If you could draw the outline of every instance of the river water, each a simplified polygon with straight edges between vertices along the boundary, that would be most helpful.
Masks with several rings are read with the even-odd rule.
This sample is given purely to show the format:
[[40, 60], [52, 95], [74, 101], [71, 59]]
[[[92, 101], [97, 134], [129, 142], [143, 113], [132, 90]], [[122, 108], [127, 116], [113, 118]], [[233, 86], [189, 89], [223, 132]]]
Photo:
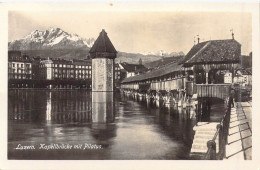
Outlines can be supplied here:
[[[51, 159], [58, 160], [63, 159], [82, 160], [96, 160], [105, 159], [107, 160], [160, 159], [184, 160], [188, 159], [194, 133], [192, 129], [197, 120], [196, 115], [196, 110], [192, 108], [187, 109], [175, 108], [157, 108], [144, 102], [138, 102], [116, 93], [112, 95], [113, 100], [112, 105], [106, 105], [103, 109], [100, 104], [92, 105], [95, 101], [91, 92], [82, 90], [66, 91], [30, 90], [9, 90], [8, 99], [8, 159], [28, 159], [32, 160]], [[222, 101], [212, 104], [210, 117], [206, 121], [220, 121], [225, 109]]]

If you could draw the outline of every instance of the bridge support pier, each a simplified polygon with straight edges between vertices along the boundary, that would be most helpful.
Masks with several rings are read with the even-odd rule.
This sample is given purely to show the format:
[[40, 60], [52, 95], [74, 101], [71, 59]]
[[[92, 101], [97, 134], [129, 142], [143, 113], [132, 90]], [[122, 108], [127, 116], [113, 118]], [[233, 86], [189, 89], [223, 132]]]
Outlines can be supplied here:
[[156, 100], [156, 107], [159, 108], [160, 108], [161, 104], [160, 106], [160, 92], [158, 91], [156, 91], [155, 102]]
[[170, 108], [171, 108], [172, 103], [171, 100], [172, 102], [171, 97], [171, 93], [168, 91], [164, 98], [165, 107]]
[[203, 121], [200, 119], [204, 118], [208, 118], [210, 115], [211, 106], [211, 102], [210, 98], [200, 98], [199, 100], [198, 98], [197, 114], [198, 121]]

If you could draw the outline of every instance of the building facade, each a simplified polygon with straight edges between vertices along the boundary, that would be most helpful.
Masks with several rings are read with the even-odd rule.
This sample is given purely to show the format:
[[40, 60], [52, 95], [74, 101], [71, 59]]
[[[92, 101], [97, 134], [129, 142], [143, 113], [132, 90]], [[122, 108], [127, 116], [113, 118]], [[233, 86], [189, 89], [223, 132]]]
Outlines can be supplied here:
[[8, 73], [9, 87], [14, 87], [25, 88], [29, 87], [30, 83], [29, 83], [32, 79], [32, 60], [29, 56], [25, 55], [22, 55], [20, 51], [11, 51], [9, 52], [8, 53]]
[[40, 79], [53, 80], [84, 80], [91, 79], [91, 61], [89, 60], [73, 60], [53, 59], [48, 59], [46, 60], [42, 60], [40, 63]]
[[53, 59], [49, 59], [48, 57], [48, 59], [40, 61], [39, 70], [40, 70], [39, 75], [39, 79], [42, 80], [48, 80], [53, 83], [49, 83], [48, 88], [91, 88], [91, 84], [89, 83], [91, 79], [92, 75], [91, 72], [91, 61], [89, 60], [75, 60]]
[[32, 60], [29, 56], [25, 55], [21, 55], [21, 52], [17, 51], [12, 51], [14, 52], [9, 52], [8, 57], [8, 79], [32, 79]]
[[237, 69], [235, 72], [234, 81], [234, 83], [239, 84], [245, 87], [246, 86], [252, 86], [252, 73], [249, 71], [243, 68], [239, 68], [241, 69]]
[[[84, 60], [74, 59], [67, 60], [63, 59], [52, 58], [30, 57], [26, 55], [22, 55], [21, 51], [10, 51], [8, 54], [8, 73], [9, 87], [12, 88], [70, 88], [84, 88], [91, 89], [92, 69], [92, 61], [89, 59]], [[114, 78], [115, 86], [119, 88], [121, 80], [125, 77], [121, 75], [121, 70], [118, 64], [114, 64]]]

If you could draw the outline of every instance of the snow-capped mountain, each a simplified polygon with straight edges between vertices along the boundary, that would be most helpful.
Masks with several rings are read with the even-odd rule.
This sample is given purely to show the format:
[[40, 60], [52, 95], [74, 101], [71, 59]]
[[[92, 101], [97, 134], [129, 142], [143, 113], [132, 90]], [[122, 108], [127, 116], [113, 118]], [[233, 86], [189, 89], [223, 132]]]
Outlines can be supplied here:
[[9, 50], [29, 50], [50, 49], [72, 49], [84, 47], [89, 48], [93, 45], [95, 40], [94, 38], [90, 38], [88, 39], [82, 38], [76, 34], [70, 34], [66, 32], [59, 28], [48, 28], [50, 29], [44, 31], [36, 30], [32, 32], [23, 38], [19, 40], [15, 40], [9, 43]]
[[168, 52], [167, 52], [163, 50], [160, 50], [154, 54], [156, 55], [165, 57], [168, 56]]
[[167, 52], [163, 50], [158, 50], [160, 51], [152, 52], [147, 52], [145, 51], [140, 53], [143, 55], [151, 55], [162, 56], [166, 56], [169, 54]]
[[[47, 58], [74, 59], [85, 59], [89, 57], [89, 50], [93, 45], [96, 39], [92, 38], [87, 39], [81, 37], [76, 34], [70, 34], [66, 32], [59, 28], [50, 28], [44, 31], [37, 30], [33, 31], [22, 39], [12, 41], [8, 43], [9, 51], [18, 50], [25, 54], [29, 56], [38, 56], [43, 58]], [[156, 52], [143, 52], [143, 54], [137, 53], [132, 53], [122, 52], [118, 51], [116, 62], [126, 62], [136, 64], [138, 63], [140, 59], [145, 63], [147, 63], [158, 60], [167, 57], [177, 56], [181, 53], [172, 52], [174, 53], [168, 53], [165, 51], [161, 50]]]
[[139, 54], [146, 55], [154, 55], [156, 54], [152, 52], [148, 52], [144, 51]]
[[175, 52], [167, 53], [169, 52], [162, 50], [158, 50], [160, 51], [152, 52], [147, 52], [145, 51], [140, 54], [145, 55], [153, 55], [163, 57], [168, 57], [177, 56], [181, 56], [185, 54], [181, 51], [179, 52]]

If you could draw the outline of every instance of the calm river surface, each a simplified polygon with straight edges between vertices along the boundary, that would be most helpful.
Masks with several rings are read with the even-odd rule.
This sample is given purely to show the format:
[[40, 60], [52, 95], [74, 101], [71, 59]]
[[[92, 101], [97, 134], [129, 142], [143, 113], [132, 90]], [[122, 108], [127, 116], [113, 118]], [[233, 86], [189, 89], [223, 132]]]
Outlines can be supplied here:
[[[105, 107], [106, 113], [96, 105], [95, 112], [101, 113], [93, 113], [92, 93], [84, 90], [64, 91], [32, 90], [9, 90], [8, 99], [8, 159], [15, 159], [82, 159], [86, 160], [101, 159], [115, 160], [122, 159], [128, 160], [133, 159], [188, 159], [193, 137], [193, 127], [196, 123], [195, 109], [183, 109], [177, 108], [169, 110], [165, 108], [160, 109], [148, 105], [144, 102], [138, 102], [122, 96], [118, 93], [113, 95], [114, 101], [113, 107], [109, 105]], [[212, 104], [211, 117], [206, 121], [220, 121], [224, 111], [224, 103]], [[46, 150], [43, 146], [53, 145], [52, 144], [71, 146], [71, 149], [67, 148], [52, 149]], [[26, 148], [24, 146], [31, 146]]]

